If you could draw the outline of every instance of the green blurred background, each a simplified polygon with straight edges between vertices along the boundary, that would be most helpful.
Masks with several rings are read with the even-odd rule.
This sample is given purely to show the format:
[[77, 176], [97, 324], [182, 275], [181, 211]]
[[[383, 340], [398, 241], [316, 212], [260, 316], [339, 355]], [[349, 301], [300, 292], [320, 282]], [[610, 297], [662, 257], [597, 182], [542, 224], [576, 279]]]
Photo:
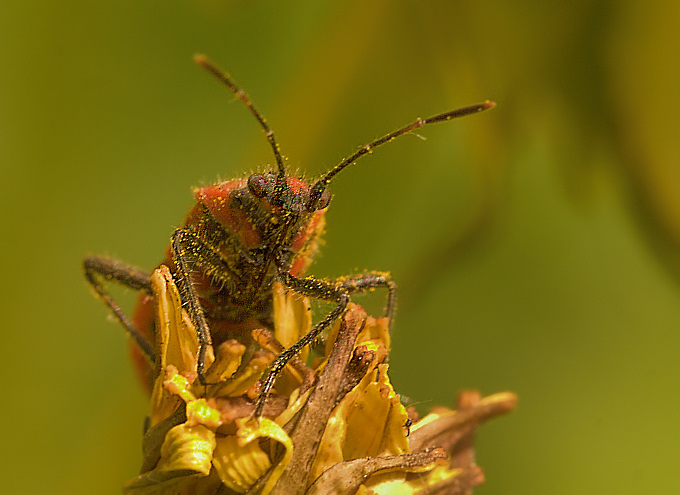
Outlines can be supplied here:
[[488, 476], [479, 494], [678, 493], [680, 342], [680, 68], [680, 11], [674, 2], [613, 1], [301, 2], [133, 1], [63, 2], [3, 0], [0, 9], [0, 192], [2, 220], [0, 308], [3, 320], [2, 492], [7, 493], [115, 493], [140, 467], [140, 436], [146, 403], [128, 363], [125, 335], [87, 288], [79, 264], [87, 254], [109, 254], [149, 269], [159, 262], [172, 231], [193, 202], [190, 187], [260, 169], [271, 161], [270, 151], [254, 120], [231, 95], [191, 62], [194, 52], [205, 53], [231, 73], [269, 120], [292, 167], [314, 177], [362, 144], [417, 118], [491, 98], [499, 103], [491, 112], [419, 130], [426, 141], [407, 135], [338, 176], [328, 217], [327, 244], [312, 273], [333, 277], [368, 268], [391, 270], [401, 289], [390, 372], [397, 389], [425, 410], [435, 404], [452, 404], [457, 390], [476, 387], [487, 394], [508, 389], [520, 395], [520, 409], [481, 428], [477, 439], [478, 461]]

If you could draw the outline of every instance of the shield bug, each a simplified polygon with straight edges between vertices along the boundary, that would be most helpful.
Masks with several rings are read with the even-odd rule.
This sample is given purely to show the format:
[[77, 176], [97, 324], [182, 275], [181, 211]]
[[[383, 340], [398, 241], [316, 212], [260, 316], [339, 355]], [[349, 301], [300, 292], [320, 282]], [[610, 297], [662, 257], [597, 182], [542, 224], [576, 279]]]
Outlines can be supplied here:
[[[331, 200], [329, 185], [337, 174], [377, 147], [423, 126], [483, 111], [494, 106], [493, 102], [486, 102], [417, 120], [361, 147], [314, 181], [289, 176], [274, 133], [248, 97], [227, 75], [199, 54], [195, 61], [219, 80], [246, 106], [264, 132], [275, 159], [275, 166], [265, 172], [252, 174], [247, 179], [218, 182], [195, 190], [196, 203], [187, 216], [182, 227], [175, 230], [163, 264], [169, 267], [180, 290], [183, 303], [197, 331], [199, 344], [197, 374], [201, 383], [206, 384], [205, 372], [206, 348], [231, 338], [245, 340], [252, 329], [271, 326], [272, 300], [271, 287], [275, 280], [301, 295], [335, 304], [334, 308], [313, 325], [310, 331], [276, 358], [263, 380], [254, 416], [260, 416], [265, 402], [279, 373], [296, 354], [316, 338], [344, 312], [352, 294], [383, 288], [387, 290], [386, 314], [392, 321], [397, 287], [388, 274], [383, 272], [368, 272], [331, 280], [306, 276], [305, 272], [317, 251], [318, 241], [324, 226], [324, 216]], [[96, 256], [85, 258], [84, 267], [87, 280], [135, 341], [140, 370], [149, 377], [156, 352], [152, 347], [154, 326], [149, 273], [119, 261]], [[142, 292], [132, 319], [127, 317], [105, 287], [103, 281], [113, 281]]]

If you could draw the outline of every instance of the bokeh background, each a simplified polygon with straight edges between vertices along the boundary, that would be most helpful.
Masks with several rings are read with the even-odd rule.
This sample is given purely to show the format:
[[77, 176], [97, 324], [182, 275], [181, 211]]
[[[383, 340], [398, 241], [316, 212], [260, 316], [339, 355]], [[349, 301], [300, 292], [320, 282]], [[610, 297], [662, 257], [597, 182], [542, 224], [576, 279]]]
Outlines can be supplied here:
[[292, 167], [309, 176], [318, 175], [365, 142], [420, 117], [488, 99], [499, 102], [495, 110], [422, 130], [388, 145], [337, 177], [328, 214], [327, 244], [312, 273], [330, 277], [368, 268], [391, 270], [401, 289], [390, 371], [397, 390], [425, 410], [435, 404], [452, 404], [457, 390], [476, 387], [487, 394], [510, 389], [521, 396], [518, 410], [481, 428], [477, 440], [479, 462], [488, 477], [479, 494], [678, 493], [680, 381], [680, 121], [679, 10], [674, 2], [652, 1], [355, 1], [250, 2], [246, 1], [3, 1], [0, 5], [0, 199], [2, 218], [0, 309], [3, 318], [0, 474], [4, 493], [114, 494], [140, 467], [140, 436], [146, 403], [128, 363], [125, 335], [86, 286], [79, 263], [88, 254], [108, 254], [149, 269], [158, 263], [171, 233], [192, 203], [191, 186], [243, 175], [271, 163], [270, 151], [252, 116], [223, 88], [192, 63], [192, 54], [202, 51], [230, 72], [268, 118]]

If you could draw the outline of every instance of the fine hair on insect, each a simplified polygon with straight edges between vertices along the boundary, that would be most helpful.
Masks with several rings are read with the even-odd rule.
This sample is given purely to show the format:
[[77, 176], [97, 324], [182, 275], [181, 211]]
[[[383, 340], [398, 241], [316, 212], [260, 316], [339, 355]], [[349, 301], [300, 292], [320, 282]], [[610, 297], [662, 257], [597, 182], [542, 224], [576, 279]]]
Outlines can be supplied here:
[[[304, 275], [318, 249], [319, 238], [325, 225], [325, 212], [331, 201], [329, 185], [337, 174], [379, 146], [426, 125], [446, 121], [492, 108], [495, 104], [489, 101], [443, 113], [414, 122], [360, 147], [314, 181], [290, 176], [273, 131], [248, 97], [227, 74], [215, 66], [204, 55], [196, 55], [195, 60], [233, 93], [255, 118], [265, 135], [274, 156], [275, 164], [271, 170], [253, 174], [246, 178], [219, 182], [195, 189], [195, 203], [182, 225], [172, 233], [168, 254], [161, 264], [167, 265], [180, 291], [183, 305], [196, 329], [198, 341], [197, 377], [201, 384], [209, 385], [206, 375], [206, 354], [208, 347], [232, 338], [248, 341], [251, 330], [272, 327], [272, 285], [276, 282], [300, 295], [334, 304], [333, 308], [312, 326], [308, 333], [278, 355], [263, 377], [253, 416], [260, 417], [278, 375], [291, 360], [343, 314], [353, 294], [379, 289], [387, 290], [385, 314], [391, 323], [394, 316], [396, 285], [387, 272], [370, 271], [329, 280]], [[92, 255], [84, 260], [85, 275], [91, 286], [125, 328], [137, 346], [138, 370], [148, 380], [156, 356], [150, 278], [149, 272], [110, 258]], [[109, 280], [140, 291], [141, 295], [131, 317], [125, 314], [113, 298], [105, 285]]]

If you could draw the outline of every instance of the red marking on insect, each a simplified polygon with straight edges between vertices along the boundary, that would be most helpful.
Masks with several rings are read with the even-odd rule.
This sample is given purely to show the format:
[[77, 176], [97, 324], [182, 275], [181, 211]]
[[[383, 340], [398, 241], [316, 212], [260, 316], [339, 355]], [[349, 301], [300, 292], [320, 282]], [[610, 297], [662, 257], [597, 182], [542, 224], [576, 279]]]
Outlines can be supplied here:
[[[199, 342], [198, 377], [205, 384], [205, 362], [207, 346], [233, 338], [252, 345], [250, 331], [259, 327], [272, 328], [272, 284], [277, 281], [296, 293], [337, 304], [335, 308], [313, 326], [309, 333], [277, 357], [264, 379], [255, 412], [259, 417], [277, 376], [289, 360], [327, 328], [344, 312], [352, 294], [382, 288], [388, 289], [386, 313], [392, 319], [397, 288], [388, 274], [383, 272], [368, 272], [333, 280], [324, 280], [304, 275], [318, 248], [318, 241], [325, 224], [324, 216], [331, 199], [328, 186], [335, 175], [375, 148], [420, 127], [489, 109], [496, 104], [488, 102], [459, 109], [416, 121], [362, 147], [333, 167], [320, 178], [312, 182], [288, 176], [274, 134], [246, 95], [231, 79], [202, 56], [197, 56], [196, 61], [230, 89], [246, 106], [261, 125], [277, 162], [272, 171], [252, 174], [247, 180], [233, 180], [202, 187], [195, 191], [196, 202], [181, 227], [174, 232], [163, 263], [169, 267], [180, 290], [183, 304], [196, 328]], [[83, 262], [87, 279], [132, 336], [135, 344], [134, 358], [140, 375], [150, 385], [152, 363], [155, 357], [153, 346], [154, 322], [149, 273], [118, 261], [99, 257], [90, 257]], [[130, 321], [111, 297], [101, 279], [112, 280], [142, 291], [133, 317]]]

